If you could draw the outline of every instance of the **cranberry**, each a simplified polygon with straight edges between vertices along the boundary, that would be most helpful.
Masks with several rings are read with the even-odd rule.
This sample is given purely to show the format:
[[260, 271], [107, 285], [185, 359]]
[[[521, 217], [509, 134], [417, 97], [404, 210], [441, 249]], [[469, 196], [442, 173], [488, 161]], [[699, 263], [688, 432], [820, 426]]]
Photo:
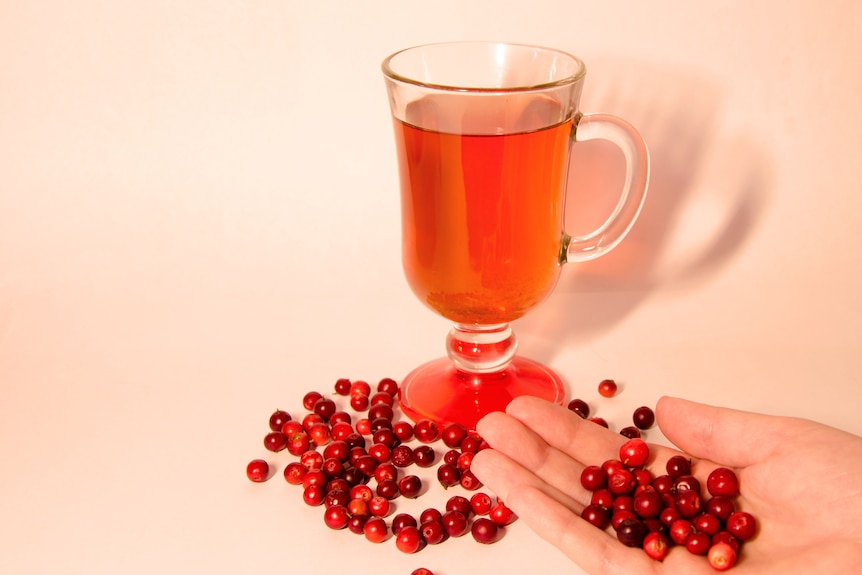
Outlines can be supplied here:
[[351, 433], [344, 438], [345, 443], [346, 443], [351, 447], [359, 447], [364, 448], [366, 444], [365, 438], [361, 435], [357, 433]]
[[324, 485], [318, 484], [313, 484], [303, 489], [303, 499], [306, 504], [310, 506], [318, 506], [323, 504], [326, 493]]
[[271, 415], [269, 419], [269, 427], [271, 431], [282, 431], [284, 424], [292, 419], [289, 413], [280, 409], [276, 409]]
[[414, 435], [413, 426], [407, 421], [399, 421], [394, 423], [393, 424], [392, 429], [399, 441], [404, 442], [410, 441]]
[[407, 513], [399, 513], [393, 518], [391, 527], [393, 534], [397, 535], [404, 527], [417, 527], [417, 521], [413, 516]]
[[613, 512], [611, 516], [611, 526], [615, 531], [625, 520], [641, 520], [631, 509], [624, 509], [622, 510], [618, 510]]
[[338, 505], [347, 506], [353, 501], [360, 501], [358, 500], [351, 500], [348, 492], [341, 489], [327, 489], [324, 499], [324, 504], [327, 508]]
[[466, 471], [470, 469], [475, 452], [463, 452], [456, 461], [456, 467], [462, 471]]
[[406, 475], [398, 481], [398, 487], [401, 494], [407, 498], [415, 498], [419, 496], [422, 489], [422, 483], [420, 478], [415, 475]]
[[686, 550], [695, 555], [706, 555], [709, 550], [711, 542], [709, 534], [702, 532], [695, 532], [689, 535], [685, 543]]
[[368, 503], [368, 510], [372, 516], [384, 517], [388, 515], [391, 509], [391, 505], [390, 500], [380, 496], [374, 496]]
[[263, 482], [268, 478], [269, 470], [269, 464], [264, 460], [260, 459], [256, 459], [249, 462], [246, 470], [248, 479], [254, 482]]
[[[371, 442], [383, 444], [390, 448], [396, 447], [399, 443], [399, 441], [394, 433], [392, 429], [384, 427], [374, 430], [374, 422], [372, 422], [372, 427], [373, 433]], [[377, 421], [389, 421], [387, 420], [382, 420], [378, 419]]]
[[334, 387], [334, 392], [339, 395], [344, 396], [349, 395], [352, 384], [350, 380], [346, 378], [340, 378], [335, 381]]
[[426, 568], [421, 567], [416, 569], [410, 574], [413, 575], [434, 575], [433, 572]]
[[469, 519], [473, 511], [471, 501], [464, 496], [456, 495], [448, 499], [445, 505], [445, 509], [448, 511], [460, 511], [465, 517]]
[[297, 433], [303, 432], [304, 434], [305, 430], [301, 421], [289, 420], [283, 424], [281, 430], [285, 435], [289, 437]]
[[600, 395], [607, 398], [613, 397], [616, 393], [618, 389], [616, 382], [612, 379], [605, 379], [600, 382], [598, 386], [598, 390]]
[[385, 463], [389, 461], [391, 457], [391, 449], [386, 445], [382, 443], [376, 443], [368, 449], [368, 454], [375, 458], [380, 463]]
[[424, 523], [429, 521], [433, 521], [442, 522], [442, 513], [438, 509], [434, 508], [427, 508], [420, 513], [419, 518], [419, 523]]
[[456, 466], [450, 464], [444, 463], [437, 468], [437, 478], [441, 485], [445, 488], [451, 487], [459, 484], [461, 472], [457, 468]]
[[300, 462], [294, 461], [285, 466], [283, 473], [285, 479], [289, 484], [296, 485], [302, 485], [302, 480], [308, 469]]
[[339, 505], [335, 505], [325, 510], [324, 519], [326, 525], [332, 529], [338, 530], [346, 528], [350, 517], [346, 507]]
[[[371, 430], [372, 434], [374, 434], [381, 430], [392, 431], [392, 420], [389, 418], [383, 417], [371, 418]], [[394, 442], [395, 437], [393, 432], [391, 433], [393, 440], [389, 440]]]
[[348, 501], [347, 506], [348, 510], [351, 515], [360, 515], [369, 516], [369, 503], [361, 499], [353, 499]]
[[581, 418], [586, 419], [590, 413], [590, 409], [588, 404], [584, 400], [580, 399], [573, 399], [567, 404], [567, 408], [581, 417]]
[[444, 513], [441, 520], [444, 528], [450, 537], [459, 537], [465, 534], [469, 529], [469, 524], [467, 518], [459, 511], [452, 510]]
[[350, 405], [353, 410], [358, 412], [362, 412], [368, 409], [369, 405], [369, 397], [366, 395], [351, 395], [350, 400]]
[[385, 419], [392, 420], [394, 416], [394, 412], [392, 407], [382, 403], [378, 403], [378, 404], [370, 407], [368, 411], [368, 418], [372, 421], [376, 419], [381, 418]]
[[653, 476], [647, 469], [639, 468], [632, 471], [633, 472], [639, 489], [648, 486], [652, 487]]
[[681, 455], [675, 455], [668, 459], [666, 466], [667, 475], [675, 479], [682, 476], [691, 474], [691, 460]]
[[390, 500], [394, 499], [401, 494], [397, 480], [392, 479], [387, 479], [378, 483], [376, 489], [376, 494]]
[[427, 419], [420, 419], [414, 426], [414, 435], [421, 443], [431, 443], [435, 441], [439, 438], [439, 430], [438, 426], [434, 421]]
[[717, 517], [720, 521], [725, 522], [736, 509], [733, 499], [723, 496], [714, 496], [707, 500], [704, 506], [706, 512]]
[[447, 538], [448, 534], [440, 521], [436, 520], [428, 520], [420, 524], [420, 531], [425, 542], [429, 544], [438, 544]]
[[272, 431], [264, 436], [264, 445], [267, 450], [274, 452], [279, 452], [287, 447], [288, 439], [284, 433], [280, 431]]
[[664, 508], [663, 508], [659, 516], [660, 520], [665, 526], [670, 527], [673, 523], [681, 518], [680, 512], [674, 508], [676, 507], [669, 506]]
[[394, 405], [394, 400], [393, 396], [387, 393], [378, 392], [370, 396], [370, 405], [373, 406], [379, 404], [384, 404], [393, 407]]
[[500, 535], [498, 525], [490, 519], [483, 517], [479, 517], [471, 524], [471, 534], [476, 541], [483, 544], [491, 544], [498, 540]]
[[302, 422], [303, 429], [307, 432], [309, 432], [312, 426], [319, 423], [326, 423], [322, 416], [316, 413], [308, 413], [303, 417]]
[[674, 480], [674, 488], [677, 492], [690, 490], [699, 494], [701, 491], [701, 484], [693, 475], [684, 475]]
[[337, 411], [330, 417], [329, 422], [332, 427], [338, 424], [345, 424], [350, 425], [352, 422], [352, 416], [348, 412], [344, 411]]
[[394, 379], [386, 377], [379, 381], [377, 387], [377, 391], [387, 393], [393, 397], [398, 394], [398, 384]]
[[712, 537], [712, 541], [713, 545], [717, 543], [722, 542], [729, 544], [734, 550], [738, 552], [740, 543], [734, 536], [727, 531], [719, 531]]
[[611, 509], [615, 495], [609, 490], [604, 488], [594, 491], [591, 497], [591, 504], [598, 505], [607, 509]]
[[707, 557], [709, 563], [715, 570], [722, 571], [729, 569], [734, 566], [737, 560], [737, 552], [730, 544], [723, 542], [719, 542], [712, 545], [709, 550]]
[[336, 490], [341, 490], [347, 492], [349, 495], [351, 488], [352, 490], [353, 485], [351, 484], [342, 477], [338, 477], [340, 478], [335, 478], [329, 481], [326, 486], [326, 491], [328, 492]]
[[369, 518], [368, 516], [362, 515], [352, 515], [348, 523], [347, 528], [353, 533], [358, 534], [362, 534], [364, 531], [364, 527]]
[[674, 491], [674, 482], [673, 478], [669, 475], [659, 475], [661, 476], [654, 477], [652, 483], [653, 486], [660, 494], [671, 493]]
[[376, 468], [380, 462], [370, 455], [363, 455], [358, 457], [354, 464], [355, 468], [367, 476], [373, 475]]
[[406, 526], [400, 530], [396, 536], [396, 547], [402, 552], [410, 554], [417, 552], [421, 547], [423, 542], [421, 533], [417, 527], [413, 526]]
[[646, 535], [646, 528], [643, 522], [637, 519], [631, 519], [630, 518], [622, 521], [615, 529], [618, 540], [628, 547], [641, 547]]
[[393, 449], [391, 455], [391, 462], [397, 467], [407, 467], [413, 463], [413, 452], [412, 448], [402, 443]]
[[614, 512], [624, 510], [630, 511], [634, 512], [634, 498], [630, 495], [617, 495], [614, 499], [611, 509]]
[[366, 501], [370, 501], [374, 496], [372, 489], [367, 485], [361, 484], [355, 486], [351, 488], [350, 493], [350, 499], [358, 499]]
[[721, 522], [716, 516], [708, 513], [702, 513], [693, 519], [692, 522], [696, 530], [709, 534], [711, 536], [718, 532], [721, 527]]
[[385, 540], [389, 536], [389, 531], [386, 523], [384, 519], [379, 517], [371, 517], [365, 522], [363, 529], [363, 533], [368, 540], [374, 543], [379, 543]]
[[633, 504], [633, 508], [636, 514], [642, 518], [658, 517], [662, 510], [661, 497], [658, 492], [651, 488], [639, 492], [634, 497]]
[[636, 481], [633, 474], [629, 471], [625, 469], [619, 469], [612, 472], [608, 475], [608, 489], [616, 495], [627, 494], [632, 492], [636, 486]]
[[607, 474], [602, 467], [595, 465], [590, 465], [585, 467], [580, 476], [581, 485], [587, 490], [594, 491], [604, 488], [607, 480]]
[[377, 482], [380, 482], [388, 479], [392, 480], [396, 480], [398, 476], [397, 468], [393, 464], [389, 463], [384, 463], [377, 466], [374, 473], [374, 477]]
[[646, 442], [638, 438], [630, 439], [621, 446], [619, 451], [620, 459], [627, 467], [641, 467], [646, 464], [650, 454], [649, 447]]
[[336, 440], [326, 446], [323, 451], [323, 458], [334, 458], [343, 462], [347, 461], [350, 453], [350, 449], [346, 442], [342, 440]]
[[334, 441], [344, 441], [344, 439], [355, 432], [351, 424], [346, 422], [339, 422], [332, 425], [330, 432], [331, 438]]
[[625, 437], [630, 439], [637, 438], [641, 438], [641, 431], [637, 427], [631, 426], [627, 426], [620, 429], [619, 433]]
[[362, 380], [357, 380], [352, 383], [350, 387], [349, 393], [351, 397], [359, 395], [367, 397], [371, 395], [371, 390], [370, 385], [366, 382]]
[[584, 520], [601, 529], [605, 529], [608, 525], [610, 520], [610, 516], [607, 508], [597, 504], [590, 504], [583, 509], [581, 516]]
[[653, 426], [655, 419], [655, 415], [652, 409], [646, 406], [641, 406], [633, 411], [633, 422], [636, 427], [641, 430], [646, 430]]
[[457, 423], [451, 423], [443, 427], [440, 433], [440, 437], [445, 445], [450, 448], [456, 448], [460, 447], [462, 441], [467, 437], [468, 433], [465, 427]]
[[479, 437], [475, 435], [467, 435], [461, 442], [458, 448], [462, 452], [476, 453], [482, 449], [485, 444], [483, 440]]
[[592, 417], [588, 420], [596, 424], [609, 429], [609, 425], [605, 419], [600, 417]]
[[739, 492], [739, 481], [736, 474], [733, 470], [724, 467], [720, 467], [713, 470], [709, 475], [707, 479], [707, 489], [711, 495], [716, 496], [735, 497]]
[[490, 496], [485, 493], [480, 492], [471, 496], [470, 501], [473, 513], [480, 516], [488, 514], [493, 504]]
[[312, 411], [315, 403], [323, 396], [319, 392], [311, 391], [306, 393], [302, 401], [303, 407], [308, 411]]
[[667, 555], [670, 549], [670, 544], [666, 537], [661, 533], [653, 531], [646, 535], [643, 542], [643, 548], [647, 555], [653, 559], [661, 562]]
[[366, 436], [371, 434], [371, 423], [370, 419], [366, 418], [361, 418], [355, 423], [356, 432], [362, 436]]
[[489, 518], [496, 523], [501, 526], [509, 525], [517, 519], [517, 515], [507, 506], [503, 502], [498, 500], [496, 504], [489, 510]]
[[313, 470], [308, 470], [303, 477], [302, 482], [303, 487], [306, 488], [312, 485], [319, 485], [324, 486], [328, 483], [328, 479], [322, 470], [317, 469]]
[[413, 460], [416, 465], [422, 468], [427, 468], [433, 466], [436, 458], [436, 453], [433, 448], [427, 445], [418, 445], [413, 451]]
[[311, 426], [308, 434], [312, 442], [317, 446], [323, 446], [329, 443], [331, 437], [330, 434], [330, 427], [325, 423], [318, 423]]
[[669, 528], [669, 536], [673, 542], [679, 545], [684, 545], [689, 535], [694, 532], [694, 528], [691, 522], [685, 519], [678, 519], [671, 524]]
[[757, 527], [755, 518], [749, 513], [742, 511], [734, 511], [728, 518], [726, 524], [727, 531], [740, 541], [747, 541], [754, 537], [756, 533]]
[[309, 470], [317, 469], [315, 470], [321, 470], [324, 459], [323, 454], [311, 449], [303, 453], [300, 457], [300, 463]]
[[447, 451], [446, 451], [443, 457], [443, 463], [448, 464], [455, 466], [457, 465], [457, 461], [462, 452], [456, 449], [452, 449]]
[[461, 471], [461, 476], [459, 480], [461, 487], [468, 491], [474, 491], [482, 486], [481, 482], [469, 469]]
[[699, 491], [689, 490], [677, 491], [675, 498], [676, 509], [677, 509], [682, 517], [688, 519], [694, 518], [696, 516], [701, 513], [701, 500]]

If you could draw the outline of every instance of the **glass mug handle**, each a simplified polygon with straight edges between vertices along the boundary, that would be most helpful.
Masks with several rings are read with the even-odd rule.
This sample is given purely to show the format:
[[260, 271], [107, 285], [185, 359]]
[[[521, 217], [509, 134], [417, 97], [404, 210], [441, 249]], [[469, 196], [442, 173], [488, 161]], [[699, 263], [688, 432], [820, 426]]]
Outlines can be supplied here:
[[575, 236], [564, 235], [563, 252], [565, 262], [582, 262], [591, 260], [601, 256], [613, 249], [626, 235], [639, 215], [646, 195], [649, 177], [649, 154], [645, 141], [633, 126], [618, 117], [605, 114], [584, 114], [577, 118], [572, 139], [573, 143], [597, 139], [607, 140], [619, 147], [625, 158], [625, 178], [622, 193], [617, 204], [609, 217], [599, 228], [585, 235]]

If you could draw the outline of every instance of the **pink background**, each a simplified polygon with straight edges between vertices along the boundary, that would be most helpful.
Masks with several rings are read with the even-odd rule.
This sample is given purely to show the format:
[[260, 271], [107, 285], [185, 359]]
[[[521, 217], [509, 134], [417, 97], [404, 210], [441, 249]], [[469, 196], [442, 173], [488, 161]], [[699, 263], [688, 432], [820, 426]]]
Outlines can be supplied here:
[[[0, 1], [0, 572], [9, 574], [256, 573], [299, 568], [316, 574], [343, 573], [349, 557], [356, 569], [394, 575], [425, 565], [440, 575], [578, 571], [519, 523], [496, 546], [482, 547], [465, 537], [410, 557], [345, 533], [332, 532], [279, 476], [287, 457], [271, 457], [277, 476], [258, 486], [243, 477], [247, 460], [268, 455], [260, 443], [273, 408], [299, 411], [301, 395], [312, 388], [329, 393], [336, 378], [400, 378], [416, 365], [442, 353], [447, 324], [412, 297], [400, 271], [397, 179], [389, 114], [378, 63], [390, 52], [410, 45], [452, 39], [495, 39], [549, 45], [579, 54], [589, 65], [582, 110], [614, 113], [637, 125], [652, 150], [652, 186], [641, 219], [621, 247], [599, 261], [568, 267], [552, 298], [515, 326], [523, 352], [550, 363], [594, 410], [620, 428], [634, 408], [668, 394], [758, 411], [807, 416], [862, 434], [859, 406], [862, 264], [860, 254], [862, 153], [862, 3], [849, 1], [611, 2], [572, 1], [490, 2], [94, 1]], [[592, 191], [571, 197], [568, 222], [573, 231], [594, 222], [618, 184], [614, 150], [586, 143], [579, 150], [575, 178]], [[595, 384], [608, 376], [623, 384], [614, 400], [599, 399]], [[418, 512], [443, 497], [435, 492], [400, 509]]]

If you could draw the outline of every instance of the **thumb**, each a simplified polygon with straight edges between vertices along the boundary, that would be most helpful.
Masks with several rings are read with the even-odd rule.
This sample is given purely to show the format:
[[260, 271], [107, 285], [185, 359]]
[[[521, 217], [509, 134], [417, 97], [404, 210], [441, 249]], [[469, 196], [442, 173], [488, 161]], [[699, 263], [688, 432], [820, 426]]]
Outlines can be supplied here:
[[764, 460], [775, 452], [788, 422], [787, 418], [778, 417], [712, 406], [672, 397], [661, 397], [656, 405], [656, 416], [659, 427], [667, 438], [681, 450], [699, 459], [705, 459], [720, 465], [734, 467], [745, 467]]

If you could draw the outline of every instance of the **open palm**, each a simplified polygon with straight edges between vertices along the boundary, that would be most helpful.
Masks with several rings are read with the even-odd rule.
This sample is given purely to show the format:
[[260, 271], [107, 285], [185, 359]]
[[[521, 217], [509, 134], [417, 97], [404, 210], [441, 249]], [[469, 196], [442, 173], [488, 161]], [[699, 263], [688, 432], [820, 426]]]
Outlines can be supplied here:
[[[737, 507], [753, 514], [759, 522], [758, 536], [746, 543], [733, 572], [739, 574], [846, 572], [862, 558], [862, 438], [808, 420], [764, 415], [720, 408], [667, 397], [660, 400], [656, 408], [657, 422], [664, 434], [679, 450], [652, 444], [648, 468], [656, 475], [663, 474], [668, 458], [682, 453], [693, 460], [693, 474], [705, 485], [707, 475], [718, 466], [734, 468], [741, 482]], [[635, 573], [678, 574], [715, 573], [703, 557], [695, 556], [678, 546], [661, 563], [648, 557], [643, 550], [622, 546], [611, 531], [601, 531], [579, 517], [584, 506], [589, 503], [590, 493], [580, 485], [579, 476], [584, 467], [616, 457], [626, 437], [583, 419], [565, 408], [532, 397], [513, 399], [505, 413], [492, 413], [479, 422], [477, 431], [493, 448], [478, 453], [472, 463], [472, 471], [531, 527], [589, 573], [630, 575]]]

